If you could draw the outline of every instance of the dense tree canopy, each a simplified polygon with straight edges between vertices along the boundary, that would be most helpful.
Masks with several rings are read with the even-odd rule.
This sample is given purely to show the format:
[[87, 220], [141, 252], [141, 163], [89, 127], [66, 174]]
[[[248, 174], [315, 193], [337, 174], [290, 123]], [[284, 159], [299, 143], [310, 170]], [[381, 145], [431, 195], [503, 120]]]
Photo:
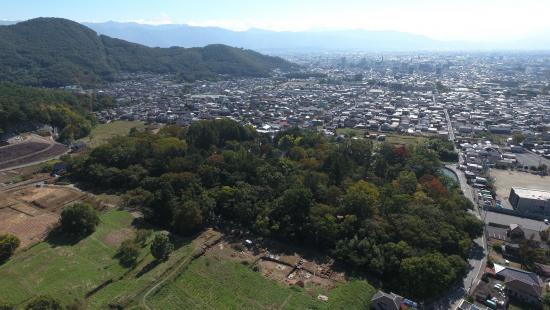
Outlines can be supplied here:
[[60, 225], [61, 230], [65, 233], [70, 235], [79, 236], [86, 236], [94, 232], [96, 227], [99, 223], [99, 218], [96, 211], [90, 206], [85, 204], [75, 204], [75, 205], [68, 207], [63, 210], [61, 214]]
[[207, 79], [216, 78], [220, 75], [249, 76], [267, 76], [274, 68], [287, 69], [296, 66], [281, 58], [263, 55], [253, 51], [221, 45], [210, 45], [203, 48], [152, 48], [105, 36], [98, 36], [96, 32], [78, 23], [69, 20], [57, 18], [38, 18], [7, 26], [0, 26], [0, 80], [36, 86], [55, 87], [69, 85], [91, 85], [112, 80], [118, 72], [139, 72], [172, 73], [186, 80]]
[[20, 86], [14, 84], [0, 83], [0, 133], [11, 129], [18, 130], [25, 130], [29, 124], [43, 125], [44, 124], [50, 125], [58, 129], [61, 140], [70, 140], [77, 139], [90, 133], [94, 120], [89, 111], [90, 106], [100, 108], [112, 105], [112, 98], [105, 96], [93, 96], [72, 94], [67, 91], [44, 89]]
[[82, 156], [72, 158], [69, 163], [72, 176], [77, 180], [108, 189], [123, 192], [125, 206], [140, 208], [148, 220], [180, 234], [188, 235], [207, 225], [225, 226], [229, 228], [241, 227], [260, 235], [299, 244], [313, 245], [345, 263], [352, 268], [368, 272], [380, 278], [384, 287], [417, 298], [424, 298], [440, 292], [462, 276], [472, 240], [481, 234], [482, 223], [466, 211], [472, 206], [456, 186], [440, 175], [441, 166], [438, 155], [426, 145], [396, 146], [386, 143], [374, 145], [371, 141], [359, 139], [338, 142], [318, 133], [293, 129], [279, 133], [274, 137], [259, 134], [252, 129], [228, 120], [194, 122], [185, 130], [167, 127], [157, 134], [133, 132], [129, 137], [118, 137]]

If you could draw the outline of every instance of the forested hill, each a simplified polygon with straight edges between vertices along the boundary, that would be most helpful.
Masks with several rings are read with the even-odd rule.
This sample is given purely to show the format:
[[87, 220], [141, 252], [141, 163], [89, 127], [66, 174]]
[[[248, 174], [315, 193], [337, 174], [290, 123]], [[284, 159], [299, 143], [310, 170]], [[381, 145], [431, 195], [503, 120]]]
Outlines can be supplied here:
[[393, 146], [387, 143], [374, 146], [370, 140], [349, 140], [339, 141], [316, 132], [291, 129], [271, 137], [227, 119], [193, 122], [189, 127], [166, 126], [156, 134], [134, 130], [126, 137], [117, 137], [87, 153], [67, 159], [71, 178], [96, 190], [122, 193], [124, 207], [139, 209], [148, 221], [182, 235], [191, 235], [206, 227], [248, 231], [257, 235], [299, 245], [307, 245], [329, 254], [354, 271], [366, 272], [380, 280], [384, 288], [420, 300], [436, 296], [464, 276], [468, 267], [467, 260], [473, 240], [482, 234], [483, 224], [467, 211], [472, 205], [461, 193], [459, 187], [440, 174], [441, 163], [436, 152], [427, 144], [408, 146]]
[[16, 132], [28, 125], [34, 124], [39, 126], [46, 124], [53, 126], [59, 130], [59, 140], [64, 141], [70, 141], [88, 135], [93, 124], [94, 120], [88, 109], [91, 105], [99, 108], [111, 106], [113, 103], [111, 98], [107, 96], [76, 94], [63, 91], [22, 86], [9, 83], [0, 83], [0, 135], [4, 132]]
[[12, 25], [0, 26], [0, 80], [32, 85], [48, 86], [52, 87], [73, 84], [94, 84], [112, 79], [117, 72], [142, 72], [175, 73], [188, 80], [216, 78], [220, 74], [240, 76], [266, 76], [274, 69], [292, 69], [294, 65], [280, 58], [267, 56], [252, 51], [221, 45], [212, 45], [202, 48], [152, 48], [105, 36], [99, 36], [92, 30], [78, 23], [69, 20], [56, 18], [38, 18]]

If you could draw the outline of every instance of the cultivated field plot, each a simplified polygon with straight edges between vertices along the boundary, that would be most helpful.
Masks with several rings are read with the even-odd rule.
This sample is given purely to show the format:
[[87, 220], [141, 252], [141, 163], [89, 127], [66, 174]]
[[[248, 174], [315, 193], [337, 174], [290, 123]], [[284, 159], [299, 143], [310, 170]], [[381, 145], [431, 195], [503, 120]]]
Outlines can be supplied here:
[[26, 142], [28, 143], [23, 143], [12, 145], [5, 146], [0, 148], [0, 163], [9, 161], [17, 159], [22, 156], [44, 150], [51, 145], [50, 144], [41, 142]]
[[503, 202], [503, 204], [509, 204], [508, 200], [511, 188], [513, 187], [517, 187], [546, 190], [550, 189], [550, 176], [543, 177], [527, 173], [507, 170], [491, 169], [490, 175], [494, 178], [496, 190], [497, 198]]
[[9, 207], [0, 208], [0, 233], [9, 233], [18, 236], [21, 242], [20, 248], [24, 249], [35, 243], [42, 241], [56, 224], [58, 222], [59, 216], [55, 214], [40, 211], [27, 205], [17, 203]]
[[10, 233], [18, 236], [21, 241], [21, 250], [43, 240], [55, 225], [57, 224], [61, 210], [67, 205], [75, 201], [84, 199], [88, 196], [72, 188], [54, 186], [42, 187], [36, 187], [32, 186], [20, 187], [0, 194], [0, 233]]
[[52, 141], [32, 134], [26, 141], [19, 143], [2, 147], [0, 149], [0, 170], [8, 169], [8, 168], [26, 165], [47, 160], [61, 155], [67, 152], [68, 148], [61, 144], [55, 143]]
[[53, 186], [50, 186], [43, 187], [28, 187], [9, 192], [13, 195], [14, 199], [28, 203], [37, 207], [51, 212], [60, 213], [64, 206], [78, 200], [82, 200], [87, 195], [77, 190], [67, 187]]
[[20, 157], [14, 160], [4, 162], [0, 164], [0, 169], [7, 169], [13, 167], [21, 166], [40, 162], [48, 160], [65, 154], [69, 150], [66, 146], [59, 144], [54, 144], [41, 151], [28, 154]]

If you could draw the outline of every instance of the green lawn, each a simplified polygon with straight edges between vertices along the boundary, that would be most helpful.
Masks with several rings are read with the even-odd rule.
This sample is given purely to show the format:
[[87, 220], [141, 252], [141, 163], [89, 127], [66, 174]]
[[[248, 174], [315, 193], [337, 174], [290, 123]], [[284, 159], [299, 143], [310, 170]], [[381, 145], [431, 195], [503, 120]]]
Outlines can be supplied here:
[[87, 137], [80, 140], [84, 142], [90, 147], [95, 147], [100, 145], [104, 143], [109, 139], [115, 136], [126, 135], [130, 132], [131, 129], [135, 127], [139, 130], [145, 129], [145, 124], [140, 121], [115, 121], [110, 123], [104, 124], [100, 124], [93, 128], [91, 134]]
[[84, 294], [105, 281], [123, 274], [125, 270], [114, 257], [117, 249], [105, 243], [103, 239], [109, 233], [122, 227], [128, 227], [132, 219], [129, 213], [121, 211], [112, 211], [101, 215], [101, 223], [94, 234], [74, 245], [65, 245], [55, 246], [46, 242], [42, 242], [32, 247], [26, 251], [18, 254], [9, 261], [0, 266], [0, 299], [15, 304], [20, 304], [30, 299], [36, 294], [50, 295], [61, 300], [65, 303], [82, 298]]
[[[133, 217], [127, 211], [109, 211], [101, 214], [101, 222], [95, 233], [73, 245], [53, 245], [47, 242], [42, 242], [24, 252], [16, 254], [11, 260], [0, 266], [0, 300], [21, 306], [37, 295], [49, 295], [60, 300], [66, 305], [76, 300], [82, 300], [86, 294], [112, 278], [113, 282], [90, 296], [86, 301], [90, 309], [108, 309], [110, 304], [115, 302], [129, 309], [139, 309], [138, 302], [145, 291], [162, 278], [181, 262], [188, 258], [194, 247], [193, 243], [185, 241], [172, 254], [167, 262], [155, 265], [147, 247], [143, 248], [137, 266], [133, 269], [123, 268], [115, 257], [117, 246], [113, 244], [107, 236], [113, 236], [113, 232], [129, 231]], [[154, 309], [312, 309], [367, 309], [374, 290], [366, 281], [353, 281], [341, 285], [329, 292], [317, 292], [329, 295], [329, 302], [325, 303], [316, 299], [317, 293], [310, 295], [304, 289], [297, 287], [289, 287], [281, 283], [267, 279], [257, 272], [252, 271], [250, 267], [230, 260], [203, 256], [194, 261], [177, 277], [163, 286], [148, 297], [147, 304]], [[154, 266], [151, 270], [145, 266]]]
[[[425, 142], [428, 138], [423, 136], [403, 135], [394, 133], [378, 132], [371, 132], [369, 133], [376, 134], [386, 135], [386, 141], [392, 144], [403, 144], [407, 145], [416, 144], [421, 144]], [[339, 128], [335, 130], [339, 134], [343, 134], [347, 136], [347, 137], [351, 137], [364, 138], [365, 130], [361, 129], [349, 128]]]
[[24, 252], [16, 254], [11, 260], [0, 266], [0, 301], [8, 302], [17, 305], [22, 305], [37, 295], [49, 295], [59, 299], [66, 305], [77, 299], [83, 299], [87, 293], [110, 279], [114, 281], [88, 298], [87, 303], [90, 309], [107, 309], [110, 302], [117, 300], [130, 300], [159, 278], [164, 272], [181, 259], [188, 256], [192, 249], [192, 244], [178, 247], [167, 262], [157, 265], [149, 271], [139, 276], [140, 271], [154, 260], [149, 251], [148, 246], [143, 248], [140, 256], [138, 265], [133, 269], [122, 267], [115, 257], [117, 246], [113, 244], [109, 244], [107, 236], [114, 232], [127, 231], [131, 227], [132, 217], [127, 211], [109, 211], [101, 215], [101, 223], [97, 228], [96, 232], [74, 245], [60, 245], [55, 246], [47, 242], [42, 242]]
[[323, 303], [308, 294], [302, 288], [289, 288], [280, 283], [266, 279], [260, 273], [252, 271], [249, 267], [229, 260], [221, 260], [211, 257], [201, 257], [191, 263], [187, 270], [172, 282], [148, 298], [148, 304], [156, 309], [276, 309], [307, 309], [314, 306], [322, 307]]
[[370, 301], [376, 290], [367, 281], [357, 280], [352, 280], [352, 281], [339, 285], [329, 293], [328, 309], [340, 309], [344, 310], [363, 309], [370, 309]]
[[252, 271], [249, 266], [215, 257], [201, 257], [190, 264], [188, 268], [181, 275], [148, 298], [148, 305], [155, 309], [300, 309], [369, 309], [371, 297], [376, 291], [368, 282], [356, 280], [338, 286], [330, 292], [319, 292], [329, 295], [329, 303], [320, 301], [300, 287], [289, 287], [281, 283], [267, 279], [257, 272]]

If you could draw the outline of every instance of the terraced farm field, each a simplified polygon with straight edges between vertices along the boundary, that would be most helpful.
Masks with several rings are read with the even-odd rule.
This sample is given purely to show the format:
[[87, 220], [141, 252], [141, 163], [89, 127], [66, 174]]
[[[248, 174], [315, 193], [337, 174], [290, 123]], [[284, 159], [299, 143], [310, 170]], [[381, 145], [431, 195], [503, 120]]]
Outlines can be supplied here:
[[37, 142], [28, 142], [19, 144], [11, 145], [0, 148], [0, 162], [4, 162], [16, 159], [22, 156], [37, 152], [44, 150], [51, 145], [47, 143]]
[[65, 146], [44, 138], [32, 135], [27, 141], [11, 145], [0, 147], [0, 170], [2, 170], [14, 167], [22, 166], [33, 163], [36, 163], [54, 158], [67, 152], [68, 148]]

